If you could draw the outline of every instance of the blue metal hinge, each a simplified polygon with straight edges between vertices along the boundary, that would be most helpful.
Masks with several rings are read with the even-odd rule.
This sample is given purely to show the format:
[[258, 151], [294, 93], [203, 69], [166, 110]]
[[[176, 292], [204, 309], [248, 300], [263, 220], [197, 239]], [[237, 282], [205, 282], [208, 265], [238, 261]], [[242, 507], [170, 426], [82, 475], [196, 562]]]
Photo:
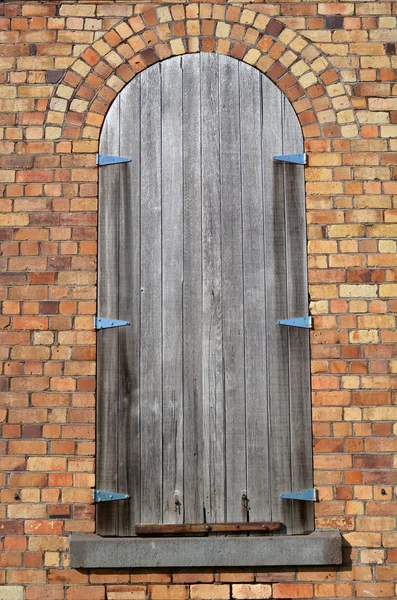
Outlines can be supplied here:
[[94, 320], [94, 328], [98, 330], [101, 329], [119, 327], [125, 326], [129, 326], [130, 322], [125, 320], [109, 319], [105, 318], [95, 317]]
[[114, 501], [129, 499], [131, 495], [107, 491], [94, 489], [93, 492], [93, 499], [95, 503]]
[[301, 154], [297, 154], [281, 155], [274, 156], [273, 159], [274, 161], [291, 163], [305, 165], [307, 162], [307, 156], [306, 152]]
[[303, 317], [290, 319], [286, 319], [280, 320], [277, 322], [279, 325], [283, 325], [292, 327], [305, 328], [311, 328], [312, 326], [312, 317], [310, 316], [306, 316], [308, 317]]
[[126, 163], [131, 162], [132, 159], [124, 157], [115, 156], [102, 154], [97, 154], [96, 157], [96, 162], [98, 166], [103, 166], [115, 164]]
[[310, 501], [314, 502], [317, 501], [317, 490], [314, 488], [308, 489], [282, 494], [281, 493], [280, 498], [287, 499], [299, 500], [304, 501]]

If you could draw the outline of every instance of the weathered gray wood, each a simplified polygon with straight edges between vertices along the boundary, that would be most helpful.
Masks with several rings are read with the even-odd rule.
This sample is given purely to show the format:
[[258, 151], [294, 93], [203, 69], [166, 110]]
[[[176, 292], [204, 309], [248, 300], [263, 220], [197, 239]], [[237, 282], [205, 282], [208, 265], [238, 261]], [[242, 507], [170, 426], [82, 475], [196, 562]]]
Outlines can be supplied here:
[[243, 269], [242, 242], [241, 153], [239, 76], [238, 64], [221, 55], [219, 61], [220, 180], [221, 192], [222, 301], [223, 307], [223, 362], [225, 394], [226, 458], [226, 488], [227, 492], [225, 521], [247, 520], [247, 510], [241, 499], [247, 488], [246, 473], [247, 469], [245, 429], [246, 425], [245, 385]]
[[241, 151], [242, 195], [244, 257], [244, 322], [245, 344], [246, 400], [247, 474], [247, 492], [250, 508], [249, 516], [251, 520], [269, 519], [271, 512], [269, 468], [268, 404], [266, 346], [266, 328], [264, 242], [263, 188], [268, 184], [262, 181], [262, 166], [263, 162], [261, 142], [262, 113], [261, 96], [261, 74], [254, 72], [247, 64], [239, 63], [240, 89]]
[[161, 65], [162, 97], [161, 113], [162, 117], [162, 295], [163, 393], [163, 508], [162, 523], [183, 523], [183, 515], [181, 507], [175, 505], [176, 500], [184, 506], [183, 487], [183, 325], [182, 319], [183, 285], [183, 201], [182, 156], [182, 77], [181, 58], [171, 61], [166, 61]]
[[203, 393], [204, 471], [204, 498], [208, 522], [218, 522], [225, 519], [225, 486], [226, 482], [225, 471], [225, 409], [223, 355], [223, 322], [221, 256], [221, 218], [219, 173], [220, 169], [219, 140], [219, 62], [216, 54], [201, 54], [201, 119], [202, 141], [202, 232], [203, 330], [202, 338], [203, 352]]
[[119, 512], [118, 519], [119, 535], [135, 535], [133, 524], [140, 520], [140, 427], [139, 416], [140, 412], [139, 397], [140, 291], [140, 108], [140, 78], [136, 78], [119, 97], [122, 122], [119, 132], [120, 136], [120, 155], [132, 158], [131, 162], [120, 166], [120, 219], [119, 234], [121, 242], [119, 249], [119, 317], [130, 321], [131, 325], [119, 329], [119, 419], [117, 427], [119, 444], [118, 457], [118, 492], [127, 493], [131, 496], [130, 500], [117, 503]]
[[162, 516], [162, 362], [161, 271], [161, 101], [161, 81], [159, 65], [154, 65], [151, 69], [141, 73], [141, 232], [141, 308], [140, 331], [140, 392], [141, 414], [141, 522], [161, 522]]
[[[291, 427], [291, 490], [307, 489], [313, 487], [312, 444], [310, 392], [309, 349], [309, 330], [293, 328], [288, 328], [289, 344], [290, 419]], [[308, 292], [306, 250], [306, 217], [303, 166], [291, 164], [284, 164], [284, 176], [287, 254], [286, 258], [287, 282], [288, 318], [308, 315]], [[303, 139], [299, 122], [289, 102], [283, 96], [283, 154], [303, 153]], [[290, 501], [292, 513], [290, 533], [302, 533], [313, 530], [313, 502]]]
[[[96, 483], [97, 488], [118, 492], [118, 418], [119, 366], [118, 343], [119, 329], [100, 330], [97, 335], [97, 434], [100, 441], [97, 447], [97, 460]], [[118, 318], [119, 214], [119, 180], [120, 166], [114, 165], [99, 169], [99, 186], [102, 200], [100, 204], [98, 239], [99, 257], [98, 288], [98, 315], [107, 318]], [[100, 152], [104, 154], [119, 155], [119, 98], [116, 98], [106, 118], [100, 145]], [[116, 503], [107, 503], [97, 508], [97, 531], [102, 535], [114, 535], [118, 533], [118, 509]]]
[[201, 126], [200, 81], [201, 68], [199, 56], [187, 55], [182, 58], [183, 78], [183, 168], [184, 220], [183, 233], [184, 255], [183, 314], [183, 367], [184, 405], [183, 409], [184, 421], [184, 505], [182, 506], [185, 522], [199, 522], [203, 520], [204, 495], [203, 480], [203, 450], [202, 355], [202, 285], [201, 240], [202, 207], [201, 200]]
[[272, 155], [282, 154], [282, 130], [281, 111], [282, 101], [281, 94], [274, 92], [274, 84], [262, 76], [263, 116], [263, 124], [262, 135], [264, 215], [266, 309], [267, 370], [269, 402], [269, 447], [270, 455], [269, 468], [271, 496], [271, 520], [278, 520], [290, 527], [291, 521], [291, 510], [290, 503], [280, 499], [280, 494], [291, 489], [291, 459], [290, 436], [288, 329], [278, 325], [277, 321], [287, 313], [287, 302], [284, 199], [283, 180], [283, 165], [275, 163], [271, 160]]
[[[98, 506], [98, 531], [105, 535], [135, 535], [135, 523], [172, 524], [233, 521], [282, 521], [289, 534], [312, 530], [312, 504], [279, 499], [280, 493], [312, 487], [308, 332], [277, 326], [277, 319], [307, 315], [306, 249], [303, 168], [273, 163], [273, 154], [302, 152], [302, 136], [295, 114], [274, 85], [250, 66], [227, 57], [206, 53], [174, 58], [148, 69], [123, 90], [108, 114], [101, 139], [101, 153], [131, 156], [131, 164], [101, 168], [99, 314], [131, 320], [131, 327], [101, 331], [98, 336], [98, 487], [129, 493], [132, 500]], [[247, 494], [250, 508], [248, 515], [240, 496]], [[175, 499], [182, 504], [175, 513]]]

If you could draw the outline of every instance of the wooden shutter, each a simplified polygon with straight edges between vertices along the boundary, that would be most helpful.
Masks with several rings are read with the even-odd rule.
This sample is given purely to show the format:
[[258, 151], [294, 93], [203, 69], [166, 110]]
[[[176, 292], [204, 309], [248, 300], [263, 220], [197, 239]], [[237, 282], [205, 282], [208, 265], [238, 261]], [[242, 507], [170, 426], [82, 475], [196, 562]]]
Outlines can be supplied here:
[[[98, 505], [98, 533], [105, 535], [134, 535], [134, 523], [176, 523], [272, 520], [284, 522], [287, 533], [303, 533], [313, 529], [312, 503], [280, 499], [280, 494], [312, 487], [312, 465], [308, 330], [279, 326], [277, 320], [308, 315], [304, 181], [303, 166], [272, 162], [273, 155], [303, 152], [302, 132], [293, 109], [272, 82], [248, 65], [228, 57], [211, 54], [198, 54], [172, 58], [141, 73], [118, 95], [106, 118], [100, 142], [100, 153], [131, 157], [131, 163], [100, 168], [99, 251], [99, 316], [131, 320], [131, 326], [98, 333], [98, 435], [97, 488], [131, 494], [131, 500]], [[249, 512], [241, 496], [249, 497]]]

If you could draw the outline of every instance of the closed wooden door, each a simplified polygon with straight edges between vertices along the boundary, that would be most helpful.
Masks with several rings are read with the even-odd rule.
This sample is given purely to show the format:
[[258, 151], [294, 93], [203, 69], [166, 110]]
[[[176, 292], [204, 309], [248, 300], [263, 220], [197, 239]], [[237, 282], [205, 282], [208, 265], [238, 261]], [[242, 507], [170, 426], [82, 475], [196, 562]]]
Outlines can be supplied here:
[[252, 67], [226, 56], [199, 54], [172, 58], [141, 73], [118, 95], [107, 116], [100, 141], [100, 153], [130, 157], [131, 163], [100, 168], [99, 277], [98, 315], [132, 321], [130, 327], [104, 330], [98, 333], [98, 435], [97, 488], [131, 494], [131, 500], [98, 505], [98, 533], [106, 535], [134, 535], [134, 523], [223, 522], [269, 520], [284, 522], [288, 534], [312, 531], [312, 506], [309, 502], [282, 500], [280, 494], [312, 487], [309, 345], [307, 330], [279, 326], [277, 320], [308, 315], [304, 186], [303, 166], [273, 162], [273, 155], [303, 152], [302, 132], [293, 109], [273, 83]]

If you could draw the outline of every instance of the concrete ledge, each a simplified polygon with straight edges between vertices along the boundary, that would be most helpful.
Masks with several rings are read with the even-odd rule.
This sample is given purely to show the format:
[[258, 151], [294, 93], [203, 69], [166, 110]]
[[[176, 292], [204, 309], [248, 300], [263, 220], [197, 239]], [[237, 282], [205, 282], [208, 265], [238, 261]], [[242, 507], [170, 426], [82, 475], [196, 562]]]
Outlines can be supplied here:
[[127, 538], [101, 537], [97, 535], [72, 534], [70, 538], [70, 548], [71, 568], [141, 568], [172, 567], [227, 567], [316, 565], [342, 564], [342, 541], [339, 531], [331, 531], [318, 531], [308, 535], [263, 537], [265, 536], [233, 537], [139, 538], [133, 537]]

